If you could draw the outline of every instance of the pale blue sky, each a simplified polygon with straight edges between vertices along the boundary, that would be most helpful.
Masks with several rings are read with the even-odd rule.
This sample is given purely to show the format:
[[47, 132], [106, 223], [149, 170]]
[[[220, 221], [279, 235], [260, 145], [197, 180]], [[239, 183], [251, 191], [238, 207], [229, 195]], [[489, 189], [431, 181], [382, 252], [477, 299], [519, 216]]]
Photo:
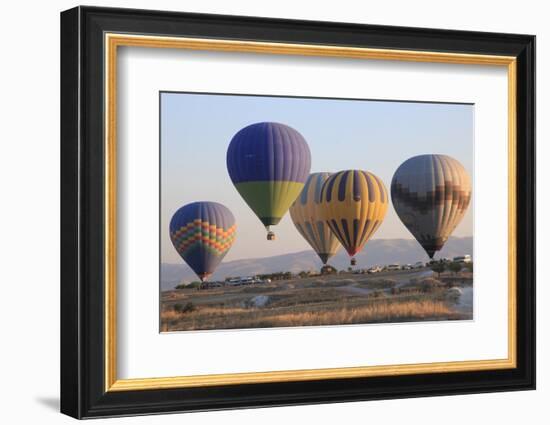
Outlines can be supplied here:
[[[161, 262], [180, 263], [181, 259], [169, 240], [168, 225], [172, 214], [182, 205], [196, 201], [215, 201], [226, 205], [237, 219], [237, 238], [225, 261], [247, 258], [262, 257], [304, 250], [310, 248], [296, 230], [287, 213], [279, 225], [273, 228], [277, 235], [277, 240], [273, 242], [266, 241], [265, 229], [235, 189], [228, 175], [226, 167], [226, 151], [231, 138], [240, 129], [255, 122], [272, 121], [284, 123], [298, 130], [305, 138], [311, 150], [312, 160], [311, 172], [329, 171], [334, 172], [345, 169], [360, 169], [372, 172], [383, 180], [388, 190], [394, 172], [401, 163], [412, 156], [429, 153], [447, 154], [459, 160], [473, 177], [473, 141], [474, 109], [473, 105], [357, 100], [312, 99], [176, 93], [161, 93]], [[412, 238], [390, 205], [386, 218], [373, 238]], [[453, 234], [455, 236], [471, 236], [473, 232], [473, 205]]]

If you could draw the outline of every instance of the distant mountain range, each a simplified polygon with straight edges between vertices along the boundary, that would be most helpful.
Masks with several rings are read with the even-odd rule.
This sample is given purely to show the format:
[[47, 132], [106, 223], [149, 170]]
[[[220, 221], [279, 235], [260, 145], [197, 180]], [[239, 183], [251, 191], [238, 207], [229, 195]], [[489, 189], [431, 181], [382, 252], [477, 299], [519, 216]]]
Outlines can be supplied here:
[[[270, 257], [237, 260], [221, 263], [210, 280], [223, 280], [229, 276], [245, 276], [283, 271], [290, 271], [294, 273], [304, 270], [319, 270], [323, 264], [312, 250], [298, 252]], [[357, 260], [357, 268], [366, 268], [375, 265], [384, 265], [393, 263], [404, 264], [412, 264], [418, 261], [427, 261], [428, 257], [420, 246], [415, 240], [401, 239], [379, 239], [370, 241], [360, 253], [355, 256]], [[167, 290], [172, 289], [181, 282], [190, 282], [198, 279], [192, 271], [182, 260], [182, 264], [161, 264], [161, 290]], [[467, 237], [461, 238], [451, 237], [440, 252], [436, 254], [436, 258], [451, 257], [467, 254], [473, 255], [473, 237]], [[329, 264], [340, 270], [349, 267], [349, 257], [342, 248], [337, 255], [329, 260]]]

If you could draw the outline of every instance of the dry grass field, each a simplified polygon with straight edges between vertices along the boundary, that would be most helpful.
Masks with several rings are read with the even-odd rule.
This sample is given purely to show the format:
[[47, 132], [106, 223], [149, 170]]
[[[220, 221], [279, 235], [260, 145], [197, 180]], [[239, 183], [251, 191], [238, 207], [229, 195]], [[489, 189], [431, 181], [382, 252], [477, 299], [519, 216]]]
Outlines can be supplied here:
[[433, 279], [431, 271], [423, 270], [392, 272], [369, 275], [344, 274], [303, 278], [246, 286], [217, 288], [204, 290], [184, 289], [161, 292], [161, 332], [177, 331], [329, 325], [472, 319], [472, 275], [464, 273], [456, 277], [442, 275], [440, 279]]

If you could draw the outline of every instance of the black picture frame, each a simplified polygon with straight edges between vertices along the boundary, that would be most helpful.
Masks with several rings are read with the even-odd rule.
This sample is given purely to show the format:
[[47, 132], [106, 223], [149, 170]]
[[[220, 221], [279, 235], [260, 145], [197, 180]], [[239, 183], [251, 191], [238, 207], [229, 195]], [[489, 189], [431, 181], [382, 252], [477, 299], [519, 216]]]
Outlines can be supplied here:
[[[321, 403], [535, 389], [535, 37], [530, 35], [488, 33], [261, 18], [91, 7], [77, 7], [61, 13], [61, 376], [61, 412], [76, 418], [81, 418]], [[105, 173], [103, 137], [104, 133], [104, 32], [130, 33], [305, 44], [513, 56], [517, 59], [517, 223], [517, 367], [512, 369], [339, 379], [131, 391], [105, 392], [104, 291], [104, 179]]]

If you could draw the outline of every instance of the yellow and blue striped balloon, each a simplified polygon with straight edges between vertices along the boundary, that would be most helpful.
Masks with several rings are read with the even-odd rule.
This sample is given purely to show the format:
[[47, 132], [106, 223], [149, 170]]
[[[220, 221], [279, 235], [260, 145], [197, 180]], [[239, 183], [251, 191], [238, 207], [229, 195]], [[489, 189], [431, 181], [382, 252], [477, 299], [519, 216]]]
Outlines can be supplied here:
[[310, 174], [301, 193], [289, 210], [293, 222], [298, 231], [314, 250], [321, 260], [323, 264], [327, 263], [328, 259], [337, 253], [341, 246], [338, 240], [323, 219], [322, 212], [320, 205], [321, 199], [321, 192], [323, 185], [330, 175], [328, 172]]
[[[345, 170], [331, 175], [324, 184], [321, 193], [321, 210], [326, 223], [351, 257], [359, 252], [380, 226], [386, 214], [388, 207], [388, 196], [387, 191], [381, 179], [368, 171], [356, 170]], [[352, 265], [356, 262], [352, 257]]]

